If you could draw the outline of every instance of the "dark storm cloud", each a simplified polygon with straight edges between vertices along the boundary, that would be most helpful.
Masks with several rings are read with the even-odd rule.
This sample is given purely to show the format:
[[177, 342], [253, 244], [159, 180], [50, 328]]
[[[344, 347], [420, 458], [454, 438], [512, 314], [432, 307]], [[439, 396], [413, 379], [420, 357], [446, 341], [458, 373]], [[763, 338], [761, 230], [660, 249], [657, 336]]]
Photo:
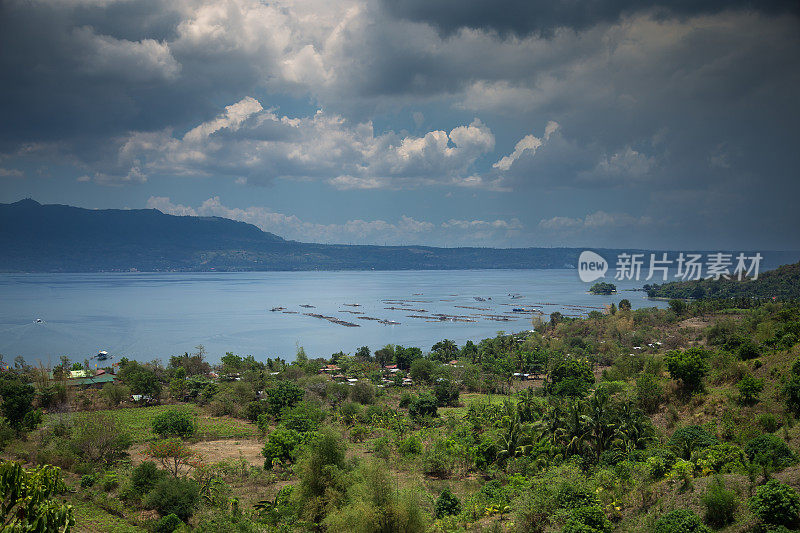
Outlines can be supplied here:
[[599, 23], [612, 23], [627, 15], [648, 11], [664, 17], [710, 14], [732, 9], [749, 10], [772, 14], [800, 11], [800, 5], [794, 0], [726, 0], [706, 1], [680, 0], [676, 1], [640, 0], [476, 0], [468, 2], [461, 0], [380, 0], [383, 7], [395, 16], [418, 22], [430, 23], [446, 34], [452, 33], [461, 28], [485, 29], [524, 36], [533, 33], [548, 34], [559, 27], [582, 30]]
[[252, 89], [258, 78], [252, 67], [240, 68], [242, 59], [204, 64], [203, 49], [176, 49], [166, 43], [177, 38], [177, 25], [185, 15], [170, 8], [170, 4], [156, 1], [89, 4], [30, 3], [10, 0], [0, 3], [0, 69], [4, 81], [0, 86], [0, 151], [21, 143], [67, 141], [95, 143], [131, 130], [151, 130], [188, 123], [217, 114], [219, 107], [218, 98], [225, 103]]
[[[482, 219], [526, 217], [527, 228], [538, 228], [537, 209], [544, 210], [542, 230], [614, 228], [648, 219], [648, 228], [670, 227], [672, 239], [692, 238], [701, 222], [724, 238], [757, 234], [747, 220], [766, 220], [775, 239], [800, 243], [787, 229], [800, 223], [793, 201], [800, 190], [796, 87], [800, 86], [800, 27], [797, 2], [538, 2], [339, 0], [268, 3], [255, 0], [38, 1], [0, 0], [0, 176], [15, 176], [50, 161], [77, 169], [68, 179], [109, 183], [143, 182], [150, 177], [153, 197], [165, 195], [152, 184], [167, 176], [204, 176], [206, 188], [224, 181], [267, 185], [278, 179], [316, 181], [323, 188], [404, 191], [436, 185], [458, 194], [505, 195], [521, 202], [518, 211], [481, 214]], [[561, 202], [539, 201], [550, 193], [561, 195]], [[304, 109], [278, 108], [280, 98]]]

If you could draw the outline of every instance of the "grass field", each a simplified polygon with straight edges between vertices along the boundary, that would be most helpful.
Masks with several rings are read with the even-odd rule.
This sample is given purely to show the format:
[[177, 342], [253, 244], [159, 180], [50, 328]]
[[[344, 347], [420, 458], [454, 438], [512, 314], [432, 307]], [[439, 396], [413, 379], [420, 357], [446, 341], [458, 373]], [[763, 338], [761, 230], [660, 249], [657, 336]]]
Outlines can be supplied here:
[[515, 398], [496, 394], [470, 393], [464, 393], [460, 395], [461, 407], [440, 407], [438, 410], [440, 417], [449, 414], [456, 417], [463, 417], [468, 411], [470, 405], [474, 403], [479, 403], [483, 402], [496, 405], [501, 404], [505, 401], [517, 402]]
[[167, 410], [177, 408], [185, 409], [193, 412], [197, 415], [198, 429], [197, 437], [204, 440], [233, 439], [255, 438], [260, 435], [255, 425], [242, 420], [226, 417], [213, 417], [203, 414], [201, 410], [192, 406], [160, 405], [145, 407], [94, 411], [89, 415], [105, 415], [115, 418], [119, 427], [125, 429], [130, 433], [135, 443], [145, 442], [156, 437], [151, 431], [153, 419], [160, 413]]
[[90, 502], [83, 501], [78, 498], [72, 498], [69, 502], [73, 507], [74, 516], [76, 524], [72, 531], [79, 532], [130, 533], [146, 533], [147, 530], [134, 526], [122, 518], [112, 515]]

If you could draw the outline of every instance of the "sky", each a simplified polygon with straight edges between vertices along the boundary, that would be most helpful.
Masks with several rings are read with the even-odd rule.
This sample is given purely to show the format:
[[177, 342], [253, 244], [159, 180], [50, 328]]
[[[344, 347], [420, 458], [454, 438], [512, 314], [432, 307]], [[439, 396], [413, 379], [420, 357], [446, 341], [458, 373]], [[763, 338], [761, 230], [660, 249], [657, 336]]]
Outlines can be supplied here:
[[0, 5], [0, 203], [26, 198], [91, 208], [155, 208], [169, 214], [226, 217], [249, 222], [285, 238], [309, 242], [503, 247], [560, 246], [667, 249], [800, 250], [800, 134], [800, 5], [796, 1], [468, 0], [274, 0], [1, 0]]

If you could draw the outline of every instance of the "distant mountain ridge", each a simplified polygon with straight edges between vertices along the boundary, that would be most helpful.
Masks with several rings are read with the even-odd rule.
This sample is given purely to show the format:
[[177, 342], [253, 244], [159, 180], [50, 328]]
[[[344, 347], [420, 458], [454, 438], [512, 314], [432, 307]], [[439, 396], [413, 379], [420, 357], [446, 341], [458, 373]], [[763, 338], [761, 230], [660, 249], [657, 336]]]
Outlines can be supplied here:
[[[582, 248], [515, 248], [503, 249], [468, 247], [446, 248], [419, 246], [329, 245], [290, 241], [246, 223], [218, 217], [173, 216], [154, 209], [121, 210], [117, 209], [97, 210], [55, 204], [43, 205], [29, 198], [10, 204], [0, 204], [0, 272], [19, 272], [171, 271], [371, 270], [492, 269], [570, 268], [575, 266]], [[595, 249], [609, 259], [617, 250]], [[798, 260], [795, 252], [790, 261]]]

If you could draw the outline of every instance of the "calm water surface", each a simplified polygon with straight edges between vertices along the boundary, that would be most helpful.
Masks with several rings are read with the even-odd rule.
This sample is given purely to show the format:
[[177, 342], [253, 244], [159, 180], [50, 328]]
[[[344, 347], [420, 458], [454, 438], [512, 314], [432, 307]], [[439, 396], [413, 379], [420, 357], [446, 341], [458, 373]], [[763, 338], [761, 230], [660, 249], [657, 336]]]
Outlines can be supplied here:
[[[515, 332], [531, 329], [531, 314], [513, 314], [512, 309], [540, 305], [543, 313], [579, 314], [590, 310], [565, 307], [570, 305], [600, 307], [627, 297], [635, 307], [665, 306], [663, 302], [646, 301], [642, 292], [624, 292], [610, 297], [590, 295], [574, 270], [470, 270], [462, 271], [189, 273], [0, 274], [0, 352], [8, 362], [20, 354], [30, 362], [55, 363], [62, 354], [79, 361], [102, 350], [140, 360], [163, 359], [192, 350], [201, 343], [214, 363], [227, 351], [261, 358], [279, 356], [292, 360], [297, 346], [303, 346], [310, 357], [327, 356], [340, 350], [351, 353], [364, 344], [374, 349], [390, 343], [427, 349], [440, 340], [447, 337], [460, 344], [496, 335], [497, 331]], [[319, 313], [355, 323], [361, 327], [345, 327], [305, 315], [269, 311], [279, 306], [291, 311]], [[437, 313], [470, 316], [475, 322], [443, 322], [407, 317]], [[401, 323], [397, 325], [384, 325], [372, 320], [361, 320], [344, 310], [361, 311], [367, 316]], [[407, 303], [410, 308], [427, 311], [386, 310], [400, 305], [382, 300], [420, 300]], [[515, 315], [509, 322], [491, 321], [476, 314]], [[619, 289], [638, 287], [637, 283], [617, 283]], [[455, 306], [486, 307], [490, 310], [465, 309]], [[347, 307], [345, 303], [359, 303], [362, 307]]]

